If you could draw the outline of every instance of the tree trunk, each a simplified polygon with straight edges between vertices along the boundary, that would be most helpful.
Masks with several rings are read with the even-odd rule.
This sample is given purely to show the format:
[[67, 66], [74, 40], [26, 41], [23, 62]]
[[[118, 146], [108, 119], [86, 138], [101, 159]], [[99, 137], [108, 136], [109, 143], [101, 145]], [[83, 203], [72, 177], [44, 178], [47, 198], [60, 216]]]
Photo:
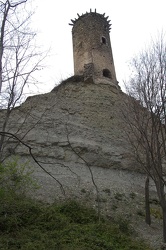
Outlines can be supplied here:
[[166, 206], [162, 207], [163, 217], [163, 240], [165, 244], [166, 242], [166, 207], [164, 207]]
[[145, 182], [145, 222], [149, 225], [151, 225], [151, 219], [150, 210], [149, 195], [149, 176], [147, 176]]
[[163, 223], [163, 242], [166, 243], [166, 204], [165, 193], [164, 189], [165, 185], [160, 178], [159, 180], [158, 178], [158, 182], [156, 182], [156, 186], [160, 202], [160, 205], [162, 209]]

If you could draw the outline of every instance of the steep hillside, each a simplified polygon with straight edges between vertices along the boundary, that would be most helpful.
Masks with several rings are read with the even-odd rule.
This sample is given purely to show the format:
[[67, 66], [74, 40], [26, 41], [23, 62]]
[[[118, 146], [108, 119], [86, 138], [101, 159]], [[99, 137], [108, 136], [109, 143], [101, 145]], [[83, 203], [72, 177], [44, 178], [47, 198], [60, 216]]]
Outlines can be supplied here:
[[[122, 114], [123, 106], [123, 102], [126, 97], [120, 90], [113, 86], [101, 84], [97, 85], [92, 83], [77, 82], [77, 83], [68, 82], [56, 88], [50, 93], [37, 96], [29, 97], [24, 104], [13, 112], [10, 121], [10, 130], [18, 131], [19, 128], [18, 134], [20, 138], [24, 135], [24, 140], [30, 145], [35, 146], [34, 151], [36, 156], [41, 157], [45, 156], [66, 162], [70, 162], [75, 163], [80, 159], [76, 156], [72, 159], [73, 153], [69, 145], [68, 138], [72, 145], [79, 153], [83, 157], [91, 164], [95, 166], [129, 169], [135, 167], [131, 161], [130, 147], [127, 141], [124, 129], [125, 127]], [[23, 154], [25, 150], [19, 147], [16, 152]]]
[[[89, 168], [93, 168], [95, 180], [99, 186], [112, 187], [117, 190], [126, 188], [130, 190], [134, 188], [143, 190], [143, 176], [133, 172], [139, 168], [132, 158], [131, 149], [126, 137], [125, 128], [125, 124], [123, 120], [123, 106], [128, 97], [116, 87], [109, 84], [95, 84], [91, 82], [86, 83], [81, 81], [82, 78], [72, 77], [54, 89], [51, 93], [30, 97], [19, 107], [12, 111], [8, 124], [8, 131], [13, 133], [27, 145], [32, 148], [32, 153], [39, 165], [29, 155], [29, 148], [15, 140], [10, 139], [5, 146], [6, 153], [10, 155], [20, 155], [24, 161], [28, 159], [35, 169], [34, 173], [43, 188], [39, 192], [41, 197], [47, 197], [48, 200], [56, 196], [57, 186], [59, 187], [59, 181], [63, 184], [66, 192], [70, 193], [80, 191], [82, 187], [79, 185], [90, 185], [93, 190], [94, 188], [92, 173]], [[57, 183], [40, 168], [43, 167], [58, 180]], [[4, 121], [5, 111], [0, 112], [1, 117], [0, 122]]]

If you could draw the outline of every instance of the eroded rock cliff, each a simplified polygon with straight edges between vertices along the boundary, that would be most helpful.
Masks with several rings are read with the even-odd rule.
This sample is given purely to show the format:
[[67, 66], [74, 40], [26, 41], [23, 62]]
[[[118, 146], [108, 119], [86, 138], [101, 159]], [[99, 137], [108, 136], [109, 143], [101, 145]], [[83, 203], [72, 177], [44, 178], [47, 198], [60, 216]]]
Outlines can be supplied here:
[[[73, 81], [69, 79], [54, 89], [51, 93], [30, 97], [19, 107], [13, 110], [10, 117], [7, 130], [13, 133], [26, 144], [32, 148], [33, 156], [52, 174], [61, 180], [65, 186], [71, 187], [69, 179], [78, 176], [83, 176], [87, 164], [92, 167], [102, 169], [106, 168], [111, 170], [115, 169], [119, 171], [125, 170], [130, 171], [134, 171], [137, 167], [131, 153], [131, 147], [127, 139], [125, 129], [126, 126], [123, 119], [123, 106], [128, 97], [118, 88], [109, 84], [94, 84], [93, 82]], [[5, 149], [10, 154], [17, 154], [21, 156], [25, 159], [30, 159], [33, 165], [35, 164], [29, 155], [29, 151], [27, 147], [17, 141], [12, 139], [7, 142]], [[46, 175], [38, 165], [35, 169], [36, 177], [47, 191], [48, 194], [52, 188], [49, 176]], [[5, 111], [1, 111], [1, 123], [4, 119]], [[69, 176], [63, 177], [68, 172]], [[71, 183], [76, 187], [74, 183], [75, 180]], [[87, 178], [83, 179], [86, 183]], [[79, 174], [77, 173], [77, 169], [79, 169]], [[121, 183], [116, 185], [120, 187]], [[82, 174], [80, 172], [82, 167]]]
[[[80, 160], [78, 156], [73, 154], [69, 142], [86, 161], [95, 166], [134, 169], [132, 158], [130, 153], [131, 149], [126, 137], [125, 128], [125, 124], [123, 118], [123, 106], [126, 96], [125, 94], [115, 87], [107, 84], [98, 84], [78, 82], [74, 83], [68, 82], [57, 87], [52, 92], [47, 94], [29, 97], [25, 103], [18, 108], [14, 110], [10, 118], [8, 129], [16, 132], [18, 129], [17, 135], [21, 138], [23, 137], [25, 142], [32, 147], [36, 156], [52, 158], [66, 162], [70, 162], [75, 163]], [[22, 146], [18, 146], [15, 151], [20, 154], [26, 154], [25, 150]]]

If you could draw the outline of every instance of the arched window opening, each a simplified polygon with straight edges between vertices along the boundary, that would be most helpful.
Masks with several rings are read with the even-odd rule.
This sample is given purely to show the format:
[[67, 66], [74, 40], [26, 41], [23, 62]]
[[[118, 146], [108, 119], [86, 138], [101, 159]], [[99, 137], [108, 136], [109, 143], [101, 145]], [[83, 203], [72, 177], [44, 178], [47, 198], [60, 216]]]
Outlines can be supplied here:
[[112, 78], [111, 73], [108, 69], [103, 69], [103, 76], [108, 78]]
[[102, 37], [102, 43], [105, 44], [106, 44], [106, 39], [103, 35]]

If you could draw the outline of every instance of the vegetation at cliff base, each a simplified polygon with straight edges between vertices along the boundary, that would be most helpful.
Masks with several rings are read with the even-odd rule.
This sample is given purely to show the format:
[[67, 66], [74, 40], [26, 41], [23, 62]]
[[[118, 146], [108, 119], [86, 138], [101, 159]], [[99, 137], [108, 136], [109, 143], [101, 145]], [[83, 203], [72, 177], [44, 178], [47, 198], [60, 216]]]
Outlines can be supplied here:
[[5, 250], [14, 250], [18, 249], [25, 250], [104, 250], [150, 250], [150, 248], [143, 243], [139, 241], [134, 240], [135, 234], [134, 236], [128, 222], [122, 218], [117, 223], [115, 219], [101, 218], [100, 222], [96, 211], [93, 209], [75, 201], [70, 200], [59, 203], [47, 204], [28, 197], [26, 196], [27, 190], [33, 192], [36, 186], [31, 176], [32, 171], [28, 163], [20, 163], [18, 159], [16, 158], [0, 165], [0, 245], [0, 249]]
[[107, 250], [127, 250], [131, 249], [140, 250], [150, 250], [150, 248], [146, 246], [141, 242], [133, 240], [131, 231], [127, 222], [120, 223], [116, 223], [103, 219], [99, 223], [96, 211], [81, 205], [74, 201], [70, 201], [60, 205], [55, 204], [49, 205], [43, 204], [32, 200], [17, 196], [10, 200], [4, 199], [0, 206], [0, 249], [8, 249], [13, 250], [17, 249], [28, 250], [53, 250], [57, 249], [62, 250]]

